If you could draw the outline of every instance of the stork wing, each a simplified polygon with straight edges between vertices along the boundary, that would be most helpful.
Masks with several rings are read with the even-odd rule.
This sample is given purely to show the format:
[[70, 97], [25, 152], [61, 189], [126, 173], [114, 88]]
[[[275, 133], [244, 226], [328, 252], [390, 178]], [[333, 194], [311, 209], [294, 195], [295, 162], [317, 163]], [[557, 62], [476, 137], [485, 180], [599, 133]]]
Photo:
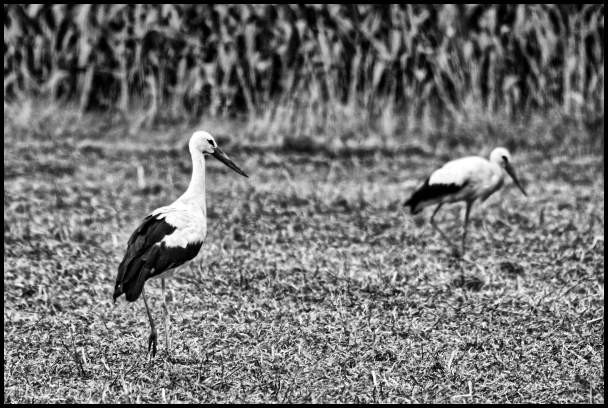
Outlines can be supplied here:
[[[115, 288], [113, 296], [114, 300], [123, 293], [125, 293], [125, 285], [137, 278], [139, 280], [141, 270], [145, 263], [144, 255], [153, 245], [159, 242], [165, 237], [175, 231], [176, 227], [159, 218], [157, 214], [154, 213], [147, 216], [132, 234], [128, 241], [126, 252], [118, 268], [118, 274], [116, 279]], [[141, 283], [142, 288], [146, 277], [142, 276], [143, 281]]]
[[144, 219], [142, 223], [130, 237], [125, 255], [119, 267], [113, 296], [114, 300], [124, 292], [128, 301], [135, 301], [140, 295], [146, 280], [178, 266], [195, 257], [200, 249], [206, 233], [206, 219], [200, 207], [181, 202], [177, 202], [169, 206], [159, 208]]
[[413, 214], [419, 213], [426, 204], [434, 202], [434, 200], [439, 199], [447, 195], [456, 193], [466, 186], [466, 182], [460, 185], [455, 183], [442, 183], [432, 184], [429, 176], [420, 187], [416, 189], [410, 197], [404, 204], [404, 206], [409, 206], [412, 213]]

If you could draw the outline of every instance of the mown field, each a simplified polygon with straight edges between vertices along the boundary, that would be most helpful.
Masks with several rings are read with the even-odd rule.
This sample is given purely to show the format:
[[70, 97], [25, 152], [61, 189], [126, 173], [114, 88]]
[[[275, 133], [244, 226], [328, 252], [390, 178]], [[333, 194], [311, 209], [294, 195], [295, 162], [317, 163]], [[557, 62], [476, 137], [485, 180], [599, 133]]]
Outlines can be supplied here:
[[[400, 204], [429, 171], [447, 159], [470, 153], [488, 154], [493, 145], [480, 145], [474, 149], [370, 149], [333, 154], [322, 150], [304, 152], [281, 148], [239, 144], [237, 135], [216, 134], [217, 142], [251, 177], [245, 180], [211, 158], [207, 163], [209, 236], [198, 257], [169, 280], [173, 346], [169, 357], [164, 344], [159, 280], [148, 283], [159, 331], [159, 355], [151, 362], [146, 354], [149, 329], [143, 302], [112, 304], [113, 281], [129, 235], [146, 213], [175, 199], [187, 186], [191, 167], [185, 146], [190, 131], [103, 133], [82, 130], [60, 134], [51, 127], [32, 132], [4, 126], [4, 402], [595, 402], [604, 402], [604, 205], [603, 156], [596, 154], [552, 155], [543, 149], [511, 152], [530, 197], [524, 198], [509, 181], [502, 191], [473, 209], [468, 249], [472, 264], [453, 259], [427, 221], [430, 211], [412, 218]], [[460, 234], [462, 207], [451, 206], [440, 217], [452, 234]]]

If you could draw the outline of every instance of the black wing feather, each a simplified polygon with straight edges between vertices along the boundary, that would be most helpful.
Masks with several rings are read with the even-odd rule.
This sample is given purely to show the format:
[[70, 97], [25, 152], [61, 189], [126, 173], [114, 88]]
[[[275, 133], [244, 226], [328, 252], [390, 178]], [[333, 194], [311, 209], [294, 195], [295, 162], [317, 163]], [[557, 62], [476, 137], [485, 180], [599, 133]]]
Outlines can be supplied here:
[[456, 193], [466, 186], [467, 183], [461, 184], [429, 184], [430, 177], [428, 177], [422, 186], [415, 191], [409, 199], [404, 202], [404, 206], [409, 206], [413, 215], [421, 211], [423, 207], [418, 205], [424, 202], [433, 200], [449, 194]]
[[174, 232], [177, 228], [156, 217], [156, 215], [148, 215], [133, 233], [129, 239], [127, 249], [125, 255], [118, 268], [118, 272], [113, 296], [114, 300], [125, 292], [129, 301], [137, 299], [150, 272], [154, 266], [154, 262], [158, 256], [157, 252], [154, 248], [155, 244], [159, 242], [166, 236]]

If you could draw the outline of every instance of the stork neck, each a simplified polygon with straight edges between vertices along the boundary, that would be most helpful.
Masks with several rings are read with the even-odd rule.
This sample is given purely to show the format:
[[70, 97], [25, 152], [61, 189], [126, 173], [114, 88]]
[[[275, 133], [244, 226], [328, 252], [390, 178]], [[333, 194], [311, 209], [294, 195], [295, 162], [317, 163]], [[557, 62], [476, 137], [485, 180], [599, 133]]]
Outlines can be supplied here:
[[203, 154], [196, 150], [191, 150], [192, 164], [192, 176], [188, 187], [186, 191], [183, 195], [184, 198], [191, 198], [199, 202], [204, 212], [206, 209], [206, 191], [205, 168], [205, 159]]
[[495, 177], [497, 188], [501, 186], [504, 181], [504, 177], [506, 172], [503, 166], [493, 161], [490, 161]]
[[502, 177], [505, 175], [506, 171], [503, 165], [500, 164], [495, 162], [491, 162], [494, 166], [494, 172], [501, 177]]

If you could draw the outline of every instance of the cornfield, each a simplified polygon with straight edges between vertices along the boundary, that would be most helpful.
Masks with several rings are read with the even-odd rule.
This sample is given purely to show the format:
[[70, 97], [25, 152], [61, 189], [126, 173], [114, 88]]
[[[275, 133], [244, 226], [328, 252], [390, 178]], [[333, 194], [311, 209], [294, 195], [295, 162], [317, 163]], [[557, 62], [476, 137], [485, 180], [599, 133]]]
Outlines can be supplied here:
[[57, 101], [76, 101], [82, 110], [113, 109], [125, 111], [140, 105], [152, 116], [190, 117], [203, 114], [224, 115], [276, 116], [305, 111], [329, 121], [327, 107], [352, 112], [364, 110], [371, 118], [390, 112], [406, 112], [411, 117], [458, 117], [470, 107], [488, 112], [504, 112], [515, 115], [555, 109], [579, 119], [603, 116], [604, 102], [604, 4], [594, 5], [245, 5], [76, 5], [4, 4], [4, 102], [26, 95], [45, 96]]

